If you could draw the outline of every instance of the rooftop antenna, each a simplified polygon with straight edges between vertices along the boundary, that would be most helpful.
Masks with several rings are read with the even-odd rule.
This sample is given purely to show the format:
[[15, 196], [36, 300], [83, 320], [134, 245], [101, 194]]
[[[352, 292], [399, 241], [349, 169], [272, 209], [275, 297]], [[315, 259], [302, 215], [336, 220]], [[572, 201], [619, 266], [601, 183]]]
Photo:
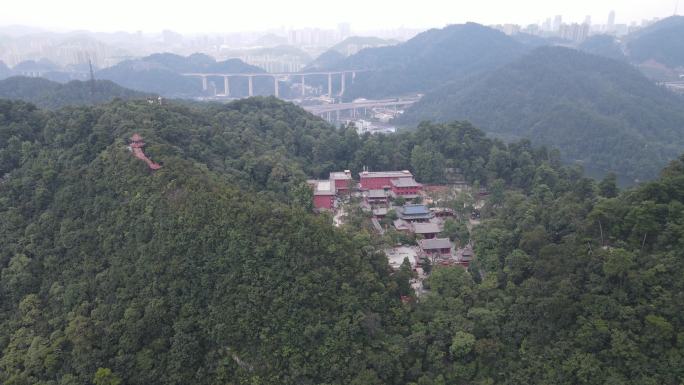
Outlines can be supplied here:
[[94, 96], [96, 90], [96, 86], [93, 68], [92, 66], [92, 62], [89, 56], [88, 63], [89, 61], [90, 80], [91, 92], [91, 96]]

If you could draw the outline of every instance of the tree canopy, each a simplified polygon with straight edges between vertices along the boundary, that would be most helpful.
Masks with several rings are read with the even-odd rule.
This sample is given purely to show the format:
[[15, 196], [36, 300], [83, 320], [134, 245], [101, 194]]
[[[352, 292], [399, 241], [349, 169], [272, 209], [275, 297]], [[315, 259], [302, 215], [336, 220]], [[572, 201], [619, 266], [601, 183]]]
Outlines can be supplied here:
[[[466, 123], [423, 124], [414, 131], [391, 136], [357, 136], [352, 129], [336, 129], [296, 107], [272, 98], [255, 98], [224, 105], [160, 105], [118, 100], [108, 104], [45, 111], [23, 102], [0, 101], [0, 372], [3, 384], [492, 384], [680, 384], [684, 378], [683, 261], [684, 157], [671, 163], [656, 181], [619, 193], [609, 178], [599, 184], [576, 169], [561, 166], [559, 153], [522, 142], [509, 144], [486, 138], [483, 132]], [[497, 202], [489, 201], [482, 210], [482, 224], [469, 234], [475, 245], [476, 259], [471, 269], [435, 267], [427, 283], [431, 291], [416, 301], [403, 304], [399, 297], [411, 293], [407, 266], [393, 274], [376, 238], [362, 228], [333, 228], [329, 217], [312, 215], [298, 197], [303, 179], [343, 167], [411, 168], [419, 178], [439, 178], [420, 169], [427, 163], [501, 190]], [[163, 167], [153, 172], [126, 149], [127, 139], [135, 132], [144, 136], [146, 153]], [[465, 238], [463, 228], [453, 232]]]

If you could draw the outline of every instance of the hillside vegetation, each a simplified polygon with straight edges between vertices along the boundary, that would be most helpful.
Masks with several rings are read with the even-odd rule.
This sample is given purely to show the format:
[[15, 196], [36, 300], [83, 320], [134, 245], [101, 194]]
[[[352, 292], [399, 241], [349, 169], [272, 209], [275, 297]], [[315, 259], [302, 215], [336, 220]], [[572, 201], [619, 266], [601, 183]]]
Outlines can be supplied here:
[[0, 98], [27, 101], [40, 107], [53, 109], [71, 105], [90, 105], [108, 102], [116, 98], [125, 99], [139, 99], [154, 96], [154, 95], [124, 88], [110, 81], [97, 80], [93, 86], [91, 82], [79, 81], [73, 81], [63, 84], [55, 82], [42, 78], [20, 77], [11, 77], [0, 82]]
[[[0, 101], [0, 382], [7, 385], [198, 384], [352, 384], [356, 385], [529, 384], [680, 384], [684, 378], [684, 289], [681, 277], [684, 272], [684, 158], [670, 164], [656, 182], [619, 194], [611, 177], [597, 184], [576, 169], [561, 167], [558, 154], [523, 141], [506, 145], [466, 123], [422, 124], [416, 130], [392, 136], [357, 137], [353, 129], [337, 130], [293, 105], [270, 98], [254, 98], [223, 105], [184, 106], [119, 100], [105, 105], [44, 111], [23, 102]], [[473, 232], [478, 260], [468, 272], [460, 268], [436, 268], [428, 281], [431, 293], [404, 305], [399, 296], [413, 294], [408, 283], [411, 271], [390, 272], [380, 240], [362, 227], [333, 228], [330, 217], [310, 214], [311, 193], [304, 180], [345, 166], [358, 172], [364, 164], [375, 170], [410, 168], [422, 182], [439, 181], [446, 168], [458, 168], [467, 180], [487, 184], [492, 194], [482, 212], [483, 224]], [[153, 172], [125, 148], [133, 132], [140, 133], [148, 144], [144, 152], [163, 167]]]
[[568, 161], [580, 161], [591, 167], [613, 171], [639, 179], [652, 179], [668, 161], [677, 157], [684, 149], [684, 101], [679, 97], [654, 84], [635, 69], [627, 64], [560, 47], [542, 47], [517, 61], [492, 72], [460, 82], [451, 83], [427, 95], [402, 117], [402, 123], [409, 125], [421, 120], [434, 119], [439, 121], [468, 120], [490, 133], [509, 138], [530, 138], [534, 143], [558, 147]]

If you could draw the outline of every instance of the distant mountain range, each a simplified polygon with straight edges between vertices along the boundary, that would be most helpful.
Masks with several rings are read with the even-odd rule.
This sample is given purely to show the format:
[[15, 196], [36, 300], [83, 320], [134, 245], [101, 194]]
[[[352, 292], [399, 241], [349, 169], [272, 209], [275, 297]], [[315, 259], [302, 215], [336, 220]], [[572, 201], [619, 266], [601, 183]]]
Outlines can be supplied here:
[[[170, 97], [186, 97], [203, 95], [201, 80], [182, 76], [183, 73], [204, 72], [257, 73], [266, 72], [258, 67], [249, 65], [238, 59], [231, 59], [224, 61], [217, 61], [208, 55], [200, 54], [194, 54], [186, 57], [168, 53], [155, 54], [139, 59], [124, 61], [114, 66], [98, 71], [96, 77], [113, 81], [125, 87], [146, 92], [151, 92]], [[267, 87], [266, 81], [256, 81], [257, 91]], [[217, 87], [223, 87], [222, 81]]]
[[352, 36], [335, 45], [326, 51], [309, 64], [305, 69], [311, 71], [335, 67], [341, 65], [344, 60], [348, 57], [355, 54], [364, 49], [368, 49], [393, 45], [396, 45], [399, 41], [382, 39], [377, 37], [356, 36]]
[[[496, 68], [513, 60], [528, 51], [529, 47], [498, 31], [475, 23], [453, 25], [440, 29], [434, 29], [424, 32], [405, 42], [397, 45], [365, 49], [342, 60], [330, 60], [319, 68], [332, 69], [361, 69], [369, 71], [358, 73], [354, 85], [350, 87], [349, 97], [379, 97], [428, 91], [443, 84], [447, 81], [451, 81]], [[335, 54], [327, 54], [326, 60]]]
[[525, 34], [507, 35], [497, 30], [474, 23], [451, 25], [441, 29], [434, 29], [424, 32], [401, 44], [364, 49], [348, 57], [341, 49], [334, 47], [327, 51], [310, 64], [306, 69], [315, 70], [357, 69], [367, 71], [358, 73], [354, 84], [348, 87], [347, 99], [361, 97], [374, 98], [400, 95], [410, 93], [426, 93], [446, 83], [461, 80], [478, 73], [484, 73], [511, 62], [537, 47], [561, 45], [576, 48], [586, 52], [618, 60], [627, 61], [639, 66], [647, 76], [660, 80], [675, 79], [677, 73], [675, 69], [684, 65], [684, 17], [672, 16], [621, 39], [606, 35], [593, 36], [578, 44], [556, 38], [546, 38]]
[[671, 68], [684, 67], [684, 16], [672, 16], [634, 33], [628, 36], [626, 42], [627, 47], [631, 60], [638, 63], [653, 60]]
[[4, 62], [0, 61], [0, 80], [12, 76], [12, 71]]
[[50, 80], [64, 83], [73, 80], [86, 80], [89, 69], [88, 64], [78, 66], [74, 65], [66, 67], [61, 67], [47, 59], [42, 59], [38, 60], [26, 60], [19, 63], [11, 68], [0, 60], [0, 80], [13, 76], [38, 76]]
[[605, 35], [596, 35], [590, 37], [575, 47], [586, 52], [619, 60], [627, 61], [635, 65], [648, 77], [658, 81], [670, 81], [679, 79], [679, 75], [684, 74], [684, 20], [684, 16], [671, 16], [621, 38]]
[[422, 120], [468, 120], [489, 132], [507, 138], [530, 138], [535, 143], [556, 146], [570, 160], [579, 160], [591, 167], [619, 172], [634, 178], [648, 179], [654, 177], [657, 170], [684, 150], [684, 100], [658, 86], [629, 64], [562, 47], [542, 47], [513, 62], [493, 71], [450, 83], [429, 93], [402, 117], [400, 123], [412, 125]]
[[93, 105], [111, 101], [116, 98], [125, 99], [136, 99], [148, 97], [154, 95], [124, 88], [110, 81], [104, 80], [96, 80], [94, 90], [91, 83], [82, 81], [73, 81], [63, 84], [41, 78], [21, 77], [11, 77], [0, 81], [0, 98], [20, 100], [32, 103], [40, 107], [52, 109], [72, 105]]
[[627, 61], [628, 57], [625, 55], [624, 50], [619, 41], [614, 36], [608, 35], [595, 35], [590, 37], [578, 45], [578, 49], [588, 53], [613, 59], [623, 61]]

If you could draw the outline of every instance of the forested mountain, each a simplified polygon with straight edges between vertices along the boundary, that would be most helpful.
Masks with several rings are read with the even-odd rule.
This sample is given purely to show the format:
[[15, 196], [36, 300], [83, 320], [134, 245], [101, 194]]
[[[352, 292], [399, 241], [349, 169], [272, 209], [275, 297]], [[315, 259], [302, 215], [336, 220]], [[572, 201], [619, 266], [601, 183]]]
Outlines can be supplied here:
[[96, 80], [93, 93], [93, 86], [91, 82], [73, 81], [63, 84], [40, 78], [25, 77], [17, 76], [0, 81], [0, 98], [19, 100], [30, 102], [44, 108], [58, 108], [70, 105], [90, 105], [108, 102], [115, 98], [128, 99], [137, 99], [149, 97], [154, 95], [126, 89], [110, 81], [102, 80]]
[[[337, 130], [294, 106], [271, 98], [255, 98], [222, 105], [192, 106], [115, 101], [107, 105], [42, 111], [22, 102], [0, 101], [0, 381], [4, 384], [352, 384], [356, 385], [527, 384], [680, 384], [684, 378], [683, 260], [684, 159], [672, 163], [657, 181], [619, 195], [610, 177], [597, 185], [576, 169], [560, 167], [559, 155], [525, 141], [506, 145], [466, 123], [422, 124], [416, 130], [391, 136], [357, 136], [353, 129]], [[467, 179], [488, 185], [492, 193], [474, 236], [478, 260], [469, 273], [460, 268], [436, 268], [428, 282], [431, 292], [413, 303], [401, 304], [399, 295], [412, 295], [406, 270], [391, 274], [379, 242], [362, 228], [333, 229], [327, 216], [316, 217], [308, 212], [311, 195], [303, 180], [343, 167], [359, 171], [364, 164], [374, 169], [412, 169], [421, 181], [439, 181], [446, 168], [458, 167]], [[148, 144], [144, 151], [163, 168], [153, 172], [126, 149], [127, 137], [139, 132]]]
[[307, 65], [305, 71], [323, 70], [327, 68], [332, 68], [338, 66], [341, 62], [345, 60], [347, 56], [340, 52], [336, 50], [327, 50], [317, 57], [317, 58]]
[[26, 60], [19, 63], [14, 66], [13, 70], [17, 72], [29, 71], [38, 72], [48, 72], [60, 70], [60, 68], [58, 65], [47, 59], [41, 59], [39, 60]]
[[509, 62], [523, 54], [527, 48], [522, 44], [496, 30], [473, 23], [448, 26], [442, 29], [433, 29], [422, 33], [404, 43], [392, 46], [365, 49], [332, 66], [332, 68], [359, 69], [370, 71], [357, 73], [357, 79], [350, 90], [350, 96], [377, 97], [417, 92], [426, 92], [448, 81], [456, 80], [471, 74], [488, 70]]
[[657, 86], [628, 64], [560, 47], [541, 47], [523, 58], [490, 73], [461, 82], [451, 83], [427, 95], [402, 117], [404, 125], [427, 119], [446, 121], [455, 119], [471, 121], [489, 132], [508, 138], [523, 137], [532, 139], [533, 143], [551, 145], [559, 148], [568, 161], [578, 160], [594, 168], [614, 171], [634, 178], [652, 179], [660, 168], [684, 151], [684, 100]]
[[638, 63], [652, 60], [665, 65], [671, 68], [684, 67], [684, 41], [681, 36], [684, 36], [684, 16], [671, 16], [637, 32], [628, 36], [627, 47], [631, 59]]
[[0, 80], [11, 76], [12, 74], [12, 70], [2, 61], [0, 61]]
[[623, 61], [628, 60], [624, 53], [621, 43], [613, 36], [607, 35], [595, 35], [588, 38], [578, 45], [578, 49], [588, 53], [613, 59]]
[[354, 54], [363, 49], [393, 45], [397, 43], [396, 41], [382, 39], [377, 37], [365, 36], [353, 36], [345, 39], [323, 53], [308, 65], [304, 70], [316, 70], [328, 68], [333, 68], [341, 64], [342, 61], [349, 56]]
[[[114, 66], [96, 72], [97, 77], [113, 81], [125, 87], [140, 91], [149, 92], [171, 97], [178, 97], [199, 96], [203, 94], [202, 85], [200, 79], [184, 77], [181, 73], [211, 72], [218, 73], [257, 73], [266, 72], [262, 69], [247, 64], [238, 59], [232, 59], [218, 62], [211, 57], [203, 54], [195, 54], [185, 57], [169, 53], [155, 54], [140, 59], [124, 61]], [[265, 86], [262, 81], [256, 81], [257, 92]], [[220, 87], [224, 86], [221, 78]]]

